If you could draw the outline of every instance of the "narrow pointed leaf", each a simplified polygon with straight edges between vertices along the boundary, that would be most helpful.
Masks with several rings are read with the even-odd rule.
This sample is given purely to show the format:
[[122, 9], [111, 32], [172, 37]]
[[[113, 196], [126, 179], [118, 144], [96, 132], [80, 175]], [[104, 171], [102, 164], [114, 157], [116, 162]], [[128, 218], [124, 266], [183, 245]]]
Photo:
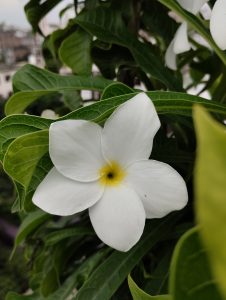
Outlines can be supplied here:
[[225, 243], [226, 227], [226, 187], [225, 183], [226, 173], [226, 133], [225, 126], [218, 123], [208, 115], [208, 113], [201, 107], [195, 107], [194, 114], [195, 125], [198, 143], [195, 177], [196, 211], [197, 220], [200, 225], [200, 232], [203, 239], [203, 242], [207, 247], [212, 269], [214, 273], [225, 298], [226, 296], [226, 285], [225, 281], [226, 275], [226, 247]]

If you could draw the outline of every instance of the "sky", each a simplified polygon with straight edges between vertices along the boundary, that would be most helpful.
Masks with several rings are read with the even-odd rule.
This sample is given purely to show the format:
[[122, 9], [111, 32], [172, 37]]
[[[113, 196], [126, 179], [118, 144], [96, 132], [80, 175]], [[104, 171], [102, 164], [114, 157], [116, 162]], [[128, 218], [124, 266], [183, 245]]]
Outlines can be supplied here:
[[[0, 23], [4, 22], [8, 25], [13, 25], [21, 29], [28, 29], [30, 28], [29, 24], [26, 19], [24, 12], [23, 7], [28, 1], [29, 0], [0, 0]], [[55, 8], [53, 12], [50, 13], [47, 17], [48, 22], [51, 23], [58, 23], [58, 14], [61, 9], [65, 7], [68, 3], [72, 3], [72, 0], [64, 0]]]

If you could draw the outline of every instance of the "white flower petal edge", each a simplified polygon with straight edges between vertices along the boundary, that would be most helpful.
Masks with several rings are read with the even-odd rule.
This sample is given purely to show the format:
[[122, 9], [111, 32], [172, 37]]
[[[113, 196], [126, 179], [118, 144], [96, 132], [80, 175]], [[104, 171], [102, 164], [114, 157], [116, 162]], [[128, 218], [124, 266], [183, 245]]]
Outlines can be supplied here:
[[188, 11], [194, 14], [197, 14], [202, 7], [208, 0], [177, 0], [177, 1], [182, 7], [183, 8]]
[[193, 3], [193, 7], [191, 12], [196, 15], [201, 9], [208, 0], [194, 0]]
[[131, 189], [122, 184], [114, 188], [106, 188], [103, 197], [93, 206], [89, 210], [90, 218], [95, 231], [101, 240], [106, 244], [120, 251], [127, 251], [135, 245], [142, 235], [145, 223], [145, 212], [141, 201], [137, 194]]
[[176, 55], [174, 52], [173, 47], [174, 49], [174, 38], [169, 45], [166, 51], [165, 56], [165, 62], [167, 67], [173, 70], [177, 70]]
[[124, 167], [135, 161], [149, 158], [152, 148], [153, 138], [160, 126], [160, 122], [155, 108], [148, 96], [144, 93], [139, 93], [139, 94], [118, 107], [109, 118], [106, 122], [102, 134], [102, 146], [104, 157], [109, 161], [115, 161], [119, 163]]
[[185, 23], [184, 21], [179, 27], [176, 32], [175, 35], [174, 40], [174, 44], [173, 49], [175, 54], [179, 54], [190, 50], [191, 47], [189, 42], [188, 39], [188, 35], [187, 30], [188, 30], [186, 21]]
[[104, 188], [96, 182], [83, 183], [69, 179], [65, 177], [58, 172], [54, 166], [38, 187], [35, 192], [32, 200], [34, 204], [43, 210], [51, 214], [63, 216], [71, 215], [82, 211], [88, 208], [96, 203], [100, 199], [104, 192]]
[[187, 190], [186, 185], [183, 179], [179, 173], [174, 169], [167, 164], [158, 161], [152, 160], [143, 161], [137, 162], [130, 166], [127, 170], [128, 175], [126, 179], [128, 183], [137, 193], [141, 197], [146, 213], [146, 218], [159, 218], [163, 217], [172, 211], [181, 209], [187, 204], [188, 198]]
[[226, 47], [226, 0], [217, 0], [214, 5], [213, 9], [212, 10], [210, 21], [210, 31], [212, 36], [218, 47], [225, 51]]
[[60, 121], [51, 124], [49, 132], [49, 151], [52, 162], [60, 173], [68, 178], [84, 182], [94, 181], [98, 179], [100, 175], [98, 171], [105, 162], [101, 150], [101, 136], [102, 128], [98, 125], [94, 123], [82, 120], [66, 120]]

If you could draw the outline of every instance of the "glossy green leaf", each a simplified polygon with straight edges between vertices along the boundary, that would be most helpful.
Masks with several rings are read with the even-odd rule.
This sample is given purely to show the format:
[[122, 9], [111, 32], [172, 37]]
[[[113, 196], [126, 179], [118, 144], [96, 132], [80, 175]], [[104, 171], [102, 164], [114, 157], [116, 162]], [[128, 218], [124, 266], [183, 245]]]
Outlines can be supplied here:
[[127, 30], [118, 11], [116, 11], [111, 8], [102, 7], [98, 7], [98, 8], [88, 11], [79, 15], [75, 20], [80, 26], [94, 36], [105, 42], [112, 43], [128, 48], [133, 56], [138, 65], [146, 72], [155, 78], [162, 82], [172, 90], [176, 90], [181, 89], [181, 85], [171, 72], [166, 68], [160, 59], [152, 50], [148, 45], [141, 42]]
[[59, 50], [59, 54], [61, 59], [66, 65], [72, 69], [73, 73], [81, 75], [88, 75], [91, 73], [92, 63], [91, 57], [90, 55], [92, 38], [90, 34], [89, 34], [85, 31], [81, 29], [77, 30], [63, 41]]
[[132, 294], [133, 300], [172, 300], [171, 296], [169, 295], [164, 295], [152, 296], [148, 294], [138, 287], [136, 283], [133, 280], [129, 274], [128, 281], [128, 282], [131, 294]]
[[44, 155], [48, 150], [49, 143], [48, 136], [48, 130], [42, 130], [37, 132], [27, 134], [17, 138], [17, 139], [10, 144], [5, 155], [3, 165], [5, 170], [9, 175], [26, 188], [27, 188], [30, 181], [35, 168], [38, 162]]
[[64, 76], [47, 71], [31, 65], [26, 65], [19, 70], [13, 77], [13, 84], [17, 92], [8, 100], [5, 107], [5, 111], [6, 115], [21, 113], [25, 110], [27, 106], [33, 103], [34, 101], [43, 96], [60, 92], [80, 90], [94, 90], [101, 91], [108, 85], [113, 82], [99, 76], [95, 77], [91, 76]]
[[0, 160], [2, 160], [5, 153], [10, 143], [16, 138], [22, 135], [33, 132], [48, 128], [52, 121], [52, 120], [42, 118], [34, 116], [22, 115], [14, 115], [4, 118], [0, 123]]
[[101, 264], [89, 278], [82, 287], [79, 291], [75, 299], [78, 300], [100, 300], [98, 299], [105, 300], [111, 299], [111, 297], [118, 288], [126, 278], [131, 271], [135, 266], [141, 259], [157, 242], [166, 237], [173, 227], [178, 220], [179, 215], [174, 214], [160, 220], [154, 220], [150, 222], [146, 226], [145, 232], [141, 240], [129, 251], [125, 253], [114, 251], [112, 255]]
[[202, 107], [195, 107], [194, 112], [194, 118], [198, 143], [195, 176], [196, 213], [198, 224], [200, 224], [200, 231], [203, 241], [207, 248], [212, 268], [215, 275], [220, 285], [220, 286], [225, 298], [226, 296], [226, 247], [225, 243], [226, 229], [226, 186], [225, 182], [226, 174], [226, 131], [225, 126], [214, 121]]
[[173, 300], [216, 300], [223, 300], [221, 297], [217, 288], [216, 282], [211, 273], [208, 259], [205, 247], [202, 245], [197, 228], [193, 228], [185, 233], [181, 238], [177, 244], [175, 248], [171, 264], [170, 273], [170, 278], [169, 291], [172, 296]]
[[127, 94], [134, 93], [134, 89], [131, 88], [124, 84], [119, 82], [116, 82], [111, 84], [105, 88], [101, 97], [101, 100], [107, 99], [116, 96]]
[[[33, 66], [27, 65], [18, 71], [14, 77], [13, 83], [17, 90], [26, 90], [15, 93], [7, 102], [5, 109], [7, 115], [23, 112], [26, 107], [39, 98], [39, 97], [53, 93], [77, 90], [80, 89], [89, 89], [104, 90], [112, 81], [107, 80], [100, 77], [72, 76], [63, 76], [55, 74], [45, 70], [40, 69]], [[225, 106], [211, 101], [205, 100], [199, 97], [181, 93], [167, 92], [162, 92], [158, 91], [156, 92], [149, 92], [148, 94], [153, 101], [158, 100], [159, 105], [159, 113], [162, 110], [160, 106], [163, 106], [164, 112], [177, 112], [184, 115], [191, 115], [191, 105], [194, 103], [202, 103], [208, 107], [212, 111], [220, 113], [225, 113]], [[121, 103], [126, 100], [135, 95], [137, 93], [119, 96], [121, 99]], [[118, 102], [120, 99], [116, 97], [112, 97], [111, 102]], [[98, 107], [102, 106], [106, 107], [106, 103], [104, 105], [99, 103]], [[94, 110], [94, 107], [89, 110]]]

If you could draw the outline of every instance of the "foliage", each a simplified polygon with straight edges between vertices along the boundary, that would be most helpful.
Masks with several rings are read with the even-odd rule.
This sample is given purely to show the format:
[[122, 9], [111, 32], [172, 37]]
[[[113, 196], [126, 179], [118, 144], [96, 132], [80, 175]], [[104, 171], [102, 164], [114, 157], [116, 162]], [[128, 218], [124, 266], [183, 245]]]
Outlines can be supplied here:
[[[97, 0], [76, 1], [62, 9], [61, 16], [69, 9], [75, 10], [75, 15], [64, 28], [58, 29], [46, 37], [39, 26], [43, 17], [63, 0], [30, 0], [25, 6], [25, 12], [34, 33], [43, 35], [43, 57], [45, 61], [45, 68], [25, 64], [13, 77], [14, 94], [5, 103], [5, 117], [0, 122], [0, 158], [4, 171], [0, 169], [0, 214], [0, 226], [3, 221], [18, 228], [17, 235], [8, 236], [0, 228], [0, 242], [7, 248], [6, 255], [0, 254], [0, 264], [11, 254], [10, 270], [0, 275], [7, 283], [4, 288], [0, 285], [3, 296], [8, 300], [52, 300], [65, 299], [88, 300], [128, 299], [141, 300], [194, 300], [223, 300], [226, 296], [225, 280], [226, 252], [224, 240], [226, 227], [225, 219], [225, 175], [226, 169], [225, 154], [226, 140], [225, 135], [226, 103], [225, 75], [226, 55], [214, 42], [209, 31], [208, 23], [200, 14], [195, 16], [182, 8], [175, 0], [145, 0], [141, 1]], [[127, 253], [118, 252], [102, 244], [93, 230], [86, 211], [67, 217], [52, 216], [38, 209], [32, 202], [34, 191], [52, 167], [48, 149], [48, 128], [54, 120], [42, 118], [40, 113], [47, 108], [57, 113], [59, 120], [72, 119], [90, 120], [102, 125], [117, 107], [144, 89], [153, 102], [161, 120], [161, 127], [155, 138], [151, 157], [171, 165], [182, 175], [186, 182], [189, 194], [189, 203], [184, 210], [171, 214], [162, 219], [147, 220], [144, 234], [139, 242]], [[168, 70], [164, 61], [164, 55], [178, 27], [177, 22], [168, 15], [170, 9], [190, 25], [190, 30], [202, 36], [209, 45], [196, 40], [193, 34], [190, 38], [193, 48], [177, 57], [178, 71]], [[19, 257], [24, 274], [17, 274], [19, 286], [11, 283], [15, 280], [12, 269], [18, 270]], [[84, 90], [89, 91], [88, 102], [84, 94]], [[208, 93], [210, 100], [203, 98]], [[32, 295], [24, 295], [29, 290]], [[194, 124], [192, 117], [194, 105]], [[211, 6], [216, 1], [209, 1]]]

